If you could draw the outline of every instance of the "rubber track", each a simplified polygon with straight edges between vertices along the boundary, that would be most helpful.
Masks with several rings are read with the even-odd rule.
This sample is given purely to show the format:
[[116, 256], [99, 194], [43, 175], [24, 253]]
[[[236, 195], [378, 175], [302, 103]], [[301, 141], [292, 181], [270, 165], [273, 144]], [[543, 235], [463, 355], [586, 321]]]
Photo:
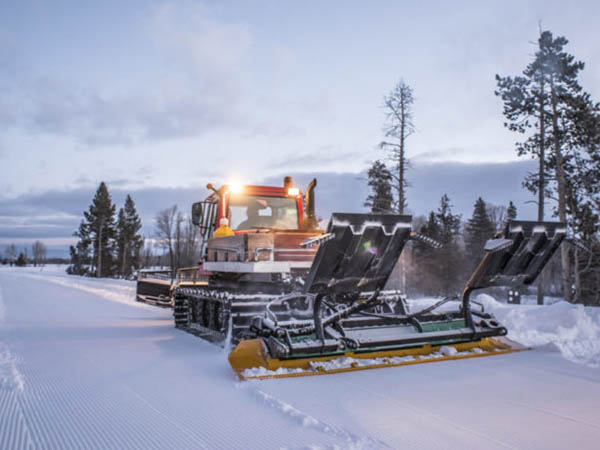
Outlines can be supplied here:
[[[231, 317], [231, 334], [232, 342], [236, 342], [241, 333], [246, 332], [249, 328], [249, 321], [252, 316], [262, 314], [268, 301], [259, 294], [253, 298], [236, 299], [235, 294], [215, 289], [196, 287], [183, 287], [176, 290], [174, 296], [174, 306], [173, 311], [175, 327], [213, 342], [224, 341], [228, 335], [229, 321]], [[215, 330], [214, 325], [206, 328], [205, 323], [193, 322], [192, 307], [192, 302], [217, 302], [221, 304], [219, 315], [220, 328]]]

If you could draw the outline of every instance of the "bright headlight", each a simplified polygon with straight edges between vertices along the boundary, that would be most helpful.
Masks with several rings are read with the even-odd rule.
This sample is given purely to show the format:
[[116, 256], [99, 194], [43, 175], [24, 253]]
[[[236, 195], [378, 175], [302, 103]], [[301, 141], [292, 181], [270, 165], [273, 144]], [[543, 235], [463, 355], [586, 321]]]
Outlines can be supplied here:
[[230, 184], [229, 187], [229, 191], [232, 193], [239, 193], [243, 191], [243, 186], [239, 184]]

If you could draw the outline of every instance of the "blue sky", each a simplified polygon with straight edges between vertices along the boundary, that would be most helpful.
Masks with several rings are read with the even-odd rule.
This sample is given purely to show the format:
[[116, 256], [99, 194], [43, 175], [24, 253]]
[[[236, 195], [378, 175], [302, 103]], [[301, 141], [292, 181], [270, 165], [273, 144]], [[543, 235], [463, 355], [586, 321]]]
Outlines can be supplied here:
[[[519, 183], [529, 164], [517, 161], [514, 145], [516, 137], [502, 127], [501, 101], [493, 95], [495, 74], [515, 75], [521, 72], [532, 56], [539, 24], [570, 40], [568, 50], [587, 63], [580, 82], [597, 100], [600, 95], [598, 31], [600, 5], [596, 2], [537, 1], [531, 2], [417, 2], [165, 1], [80, 2], [72, 1], [4, 1], [0, 3], [0, 242], [24, 242], [37, 236], [63, 246], [100, 181], [106, 181], [117, 197], [126, 192], [143, 197], [152, 191], [160, 199], [144, 209], [145, 233], [151, 234], [153, 213], [175, 201], [187, 211], [192, 194], [181, 200], [157, 193], [196, 192], [202, 198], [206, 182], [218, 184], [234, 180], [253, 183], [279, 179], [286, 173], [330, 178], [345, 192], [352, 191], [346, 208], [361, 211], [365, 193], [356, 181], [371, 161], [385, 156], [376, 148], [382, 137], [382, 98], [401, 77], [415, 89], [414, 120], [418, 132], [408, 140], [408, 154], [413, 163], [408, 203], [415, 214], [424, 214], [437, 206], [432, 200], [449, 191], [458, 211], [468, 215], [478, 194], [500, 205], [514, 198], [524, 212], [533, 211]], [[468, 187], [463, 181], [478, 173], [503, 173], [510, 167], [512, 176], [490, 182], [476, 178]], [[317, 193], [325, 215], [337, 204], [332, 188]], [[67, 208], [58, 198], [81, 202]], [[43, 202], [32, 208], [32, 199]]]

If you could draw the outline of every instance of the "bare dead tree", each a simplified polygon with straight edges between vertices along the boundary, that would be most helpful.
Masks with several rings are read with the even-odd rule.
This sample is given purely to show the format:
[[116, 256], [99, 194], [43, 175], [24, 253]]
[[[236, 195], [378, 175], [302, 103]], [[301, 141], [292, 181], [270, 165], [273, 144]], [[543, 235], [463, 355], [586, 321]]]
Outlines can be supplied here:
[[156, 236], [159, 240], [163, 248], [168, 250], [169, 260], [169, 265], [172, 272], [172, 276], [174, 276], [175, 270], [175, 250], [174, 245], [176, 229], [177, 215], [178, 217], [177, 205], [173, 205], [172, 207], [159, 211], [155, 217], [155, 226]]
[[185, 220], [183, 214], [178, 211], [175, 217], [174, 228], [174, 242], [175, 264], [175, 268], [178, 269], [182, 267], [183, 258], [184, 242], [184, 231], [182, 226]]
[[145, 239], [143, 247], [141, 252], [142, 266], [146, 268], [155, 265], [155, 258], [153, 252], [153, 244], [149, 239]]
[[43, 266], [45, 261], [47, 250], [45, 244], [38, 240], [36, 240], [32, 245], [33, 262], [35, 266], [39, 265]]
[[488, 203], [486, 206], [487, 213], [489, 218], [494, 225], [495, 230], [499, 230], [503, 228], [507, 219], [507, 208], [502, 205], [495, 205]]
[[199, 257], [198, 252], [198, 228], [193, 223], [190, 216], [186, 217], [183, 232], [183, 266], [189, 267], [197, 265]]
[[16, 246], [13, 244], [9, 244], [6, 248], [4, 253], [6, 258], [9, 262], [11, 266], [14, 265], [18, 254]]
[[399, 214], [404, 214], [407, 204], [406, 193], [406, 189], [409, 185], [406, 179], [406, 172], [408, 164], [408, 159], [406, 155], [406, 139], [415, 132], [412, 107], [414, 100], [412, 88], [401, 79], [389, 94], [390, 95], [384, 96], [384, 107], [386, 111], [386, 122], [383, 129], [386, 140], [380, 143], [381, 148], [388, 151], [389, 157], [395, 164], [395, 170], [391, 170], [394, 183], [394, 188], [397, 193], [396, 209]]

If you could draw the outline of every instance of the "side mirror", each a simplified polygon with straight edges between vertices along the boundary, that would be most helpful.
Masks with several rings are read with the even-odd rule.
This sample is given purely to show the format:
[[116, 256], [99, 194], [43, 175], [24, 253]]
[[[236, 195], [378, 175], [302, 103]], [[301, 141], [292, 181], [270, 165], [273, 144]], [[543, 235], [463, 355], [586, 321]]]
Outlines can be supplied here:
[[191, 218], [194, 225], [198, 226], [201, 224], [203, 215], [202, 202], [197, 202], [192, 205], [192, 207]]

